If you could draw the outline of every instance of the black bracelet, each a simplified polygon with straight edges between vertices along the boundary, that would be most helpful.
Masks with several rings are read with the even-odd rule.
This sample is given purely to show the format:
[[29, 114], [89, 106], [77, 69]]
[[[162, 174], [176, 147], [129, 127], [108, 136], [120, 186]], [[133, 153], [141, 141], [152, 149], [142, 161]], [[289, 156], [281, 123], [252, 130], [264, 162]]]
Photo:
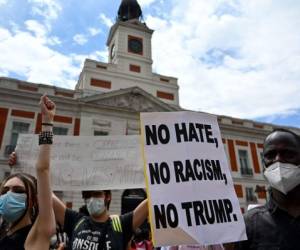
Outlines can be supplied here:
[[42, 123], [42, 126], [52, 126], [53, 128], [53, 123]]
[[40, 131], [39, 138], [39, 145], [49, 144], [49, 145], [53, 144], [53, 132], [51, 131], [42, 131], [41, 133]]

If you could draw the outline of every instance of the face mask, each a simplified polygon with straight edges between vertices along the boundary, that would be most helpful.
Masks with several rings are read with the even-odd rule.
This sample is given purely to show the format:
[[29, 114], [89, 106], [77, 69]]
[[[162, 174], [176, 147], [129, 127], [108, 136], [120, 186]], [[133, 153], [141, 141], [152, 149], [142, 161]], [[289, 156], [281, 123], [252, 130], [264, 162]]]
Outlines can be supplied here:
[[264, 175], [268, 181], [271, 186], [277, 190], [285, 194], [286, 194], [300, 184], [300, 166], [295, 166], [297, 165], [286, 163], [276, 162], [271, 165], [265, 170]]
[[95, 198], [93, 197], [89, 199], [87, 203], [87, 208], [90, 215], [93, 215], [98, 216], [104, 212], [105, 210], [105, 202], [104, 198]]
[[26, 203], [27, 195], [23, 193], [15, 193], [10, 191], [5, 194], [0, 196], [0, 213], [5, 221], [12, 223], [18, 220], [24, 213], [26, 209]]

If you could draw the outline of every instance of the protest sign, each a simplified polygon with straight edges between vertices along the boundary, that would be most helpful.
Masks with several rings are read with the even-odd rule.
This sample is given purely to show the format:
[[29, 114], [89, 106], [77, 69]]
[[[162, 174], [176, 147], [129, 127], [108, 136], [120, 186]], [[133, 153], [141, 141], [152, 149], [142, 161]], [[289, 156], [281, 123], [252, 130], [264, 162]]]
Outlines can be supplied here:
[[169, 113], [141, 113], [141, 122], [147, 190], [150, 200], [149, 204], [152, 235], [155, 246], [198, 244], [207, 245], [246, 240], [245, 226], [238, 200], [235, 193], [233, 183], [228, 166], [216, 116], [194, 112], [171, 112]]
[[[85, 136], [55, 136], [51, 156], [51, 177], [53, 190], [62, 190], [66, 191], [85, 190], [118, 189], [137, 188], [141, 188], [145, 187], [144, 181], [143, 164], [141, 155], [140, 137], [136, 135], [130, 136], [105, 136], [101, 137]], [[31, 135], [25, 134], [19, 136], [17, 147], [18, 163], [14, 171], [21, 171], [35, 175], [35, 166], [39, 149], [37, 135]]]

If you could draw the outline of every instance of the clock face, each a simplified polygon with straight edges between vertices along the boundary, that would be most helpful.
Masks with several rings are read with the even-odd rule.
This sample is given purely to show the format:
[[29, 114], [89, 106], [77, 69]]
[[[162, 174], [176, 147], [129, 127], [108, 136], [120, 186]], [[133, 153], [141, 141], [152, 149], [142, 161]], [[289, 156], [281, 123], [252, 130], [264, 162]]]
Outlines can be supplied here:
[[128, 48], [129, 52], [130, 52], [138, 54], [142, 54], [143, 52], [143, 44], [141, 39], [137, 38], [130, 38], [128, 41]]
[[111, 58], [114, 58], [115, 56], [116, 51], [115, 46], [115, 44], [113, 44], [111, 50]]

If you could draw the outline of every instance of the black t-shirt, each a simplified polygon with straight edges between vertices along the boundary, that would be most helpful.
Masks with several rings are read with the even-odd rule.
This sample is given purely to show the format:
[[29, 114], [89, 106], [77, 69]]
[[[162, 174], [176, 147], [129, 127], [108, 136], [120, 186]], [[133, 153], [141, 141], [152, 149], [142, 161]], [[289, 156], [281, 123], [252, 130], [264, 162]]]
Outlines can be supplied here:
[[264, 206], [260, 206], [252, 209], [248, 211], [245, 215], [245, 219], [246, 229], [248, 240], [235, 243], [235, 250], [273, 250], [277, 249], [284, 250], [296, 250], [300, 249], [300, 217], [295, 218], [293, 217], [283, 210], [280, 209], [271, 196], [269, 201]]
[[0, 240], [0, 249], [3, 250], [24, 250], [24, 245], [28, 234], [32, 226], [33, 225], [28, 225], [18, 230], [11, 235], [7, 236]]
[[[114, 237], [111, 235], [110, 230], [107, 230], [107, 223], [103, 222], [103, 223], [93, 221], [90, 217], [84, 215], [72, 210], [67, 209], [65, 215], [64, 230], [67, 234], [69, 238], [69, 249], [76, 250], [83, 250], [87, 249], [98, 250], [120, 250], [118, 249], [114, 249], [111, 247], [115, 244], [112, 243]], [[125, 249], [133, 234], [132, 225], [133, 213], [131, 212], [120, 216], [120, 220], [122, 228], [123, 245], [122, 248]], [[107, 231], [105, 237], [102, 233], [103, 231]], [[102, 241], [103, 237], [105, 242]], [[103, 248], [100, 247], [104, 244]]]

